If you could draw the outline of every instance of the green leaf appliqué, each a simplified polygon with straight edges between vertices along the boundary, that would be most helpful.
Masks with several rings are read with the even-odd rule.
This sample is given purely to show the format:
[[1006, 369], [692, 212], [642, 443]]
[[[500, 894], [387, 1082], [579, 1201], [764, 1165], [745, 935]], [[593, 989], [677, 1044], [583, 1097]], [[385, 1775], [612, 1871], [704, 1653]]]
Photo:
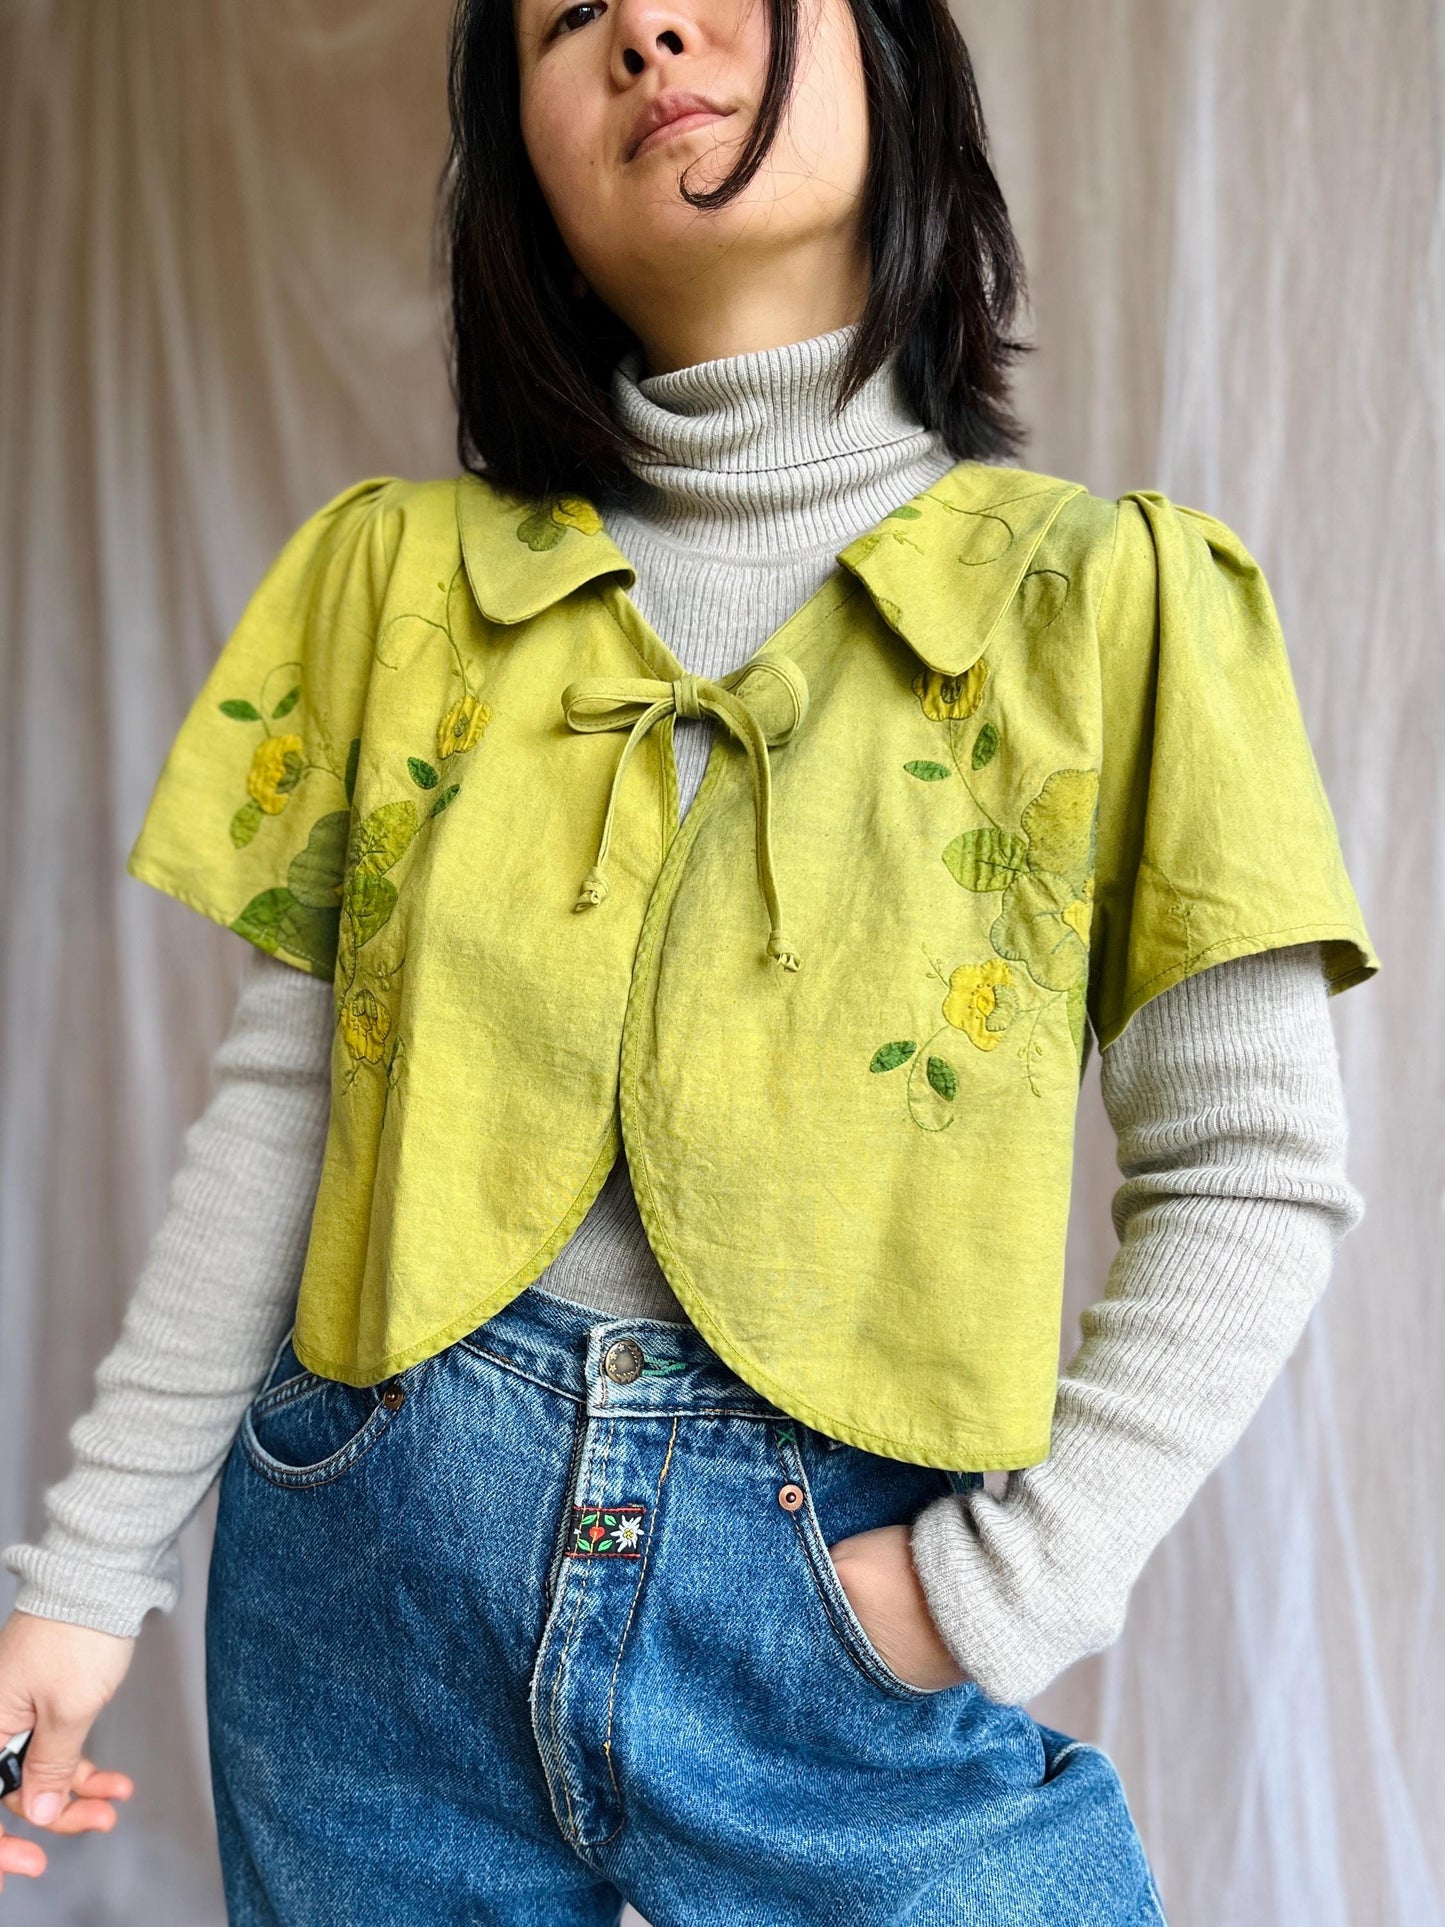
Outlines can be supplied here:
[[229, 826], [230, 839], [237, 849], [243, 848], [254, 837], [263, 819], [263, 812], [256, 800], [250, 800], [235, 812]]
[[916, 1042], [908, 1039], [886, 1043], [878, 1048], [870, 1061], [869, 1070], [874, 1073], [891, 1071], [909, 1060], [914, 1054], [917, 1048]]
[[926, 1065], [926, 1074], [929, 1085], [942, 1097], [951, 1102], [957, 1095], [957, 1079], [956, 1074], [946, 1060], [936, 1055], [929, 1055]]
[[1028, 866], [1029, 845], [1027, 837], [991, 825], [965, 832], [951, 840], [942, 853], [942, 860], [957, 883], [974, 892], [1004, 891]]

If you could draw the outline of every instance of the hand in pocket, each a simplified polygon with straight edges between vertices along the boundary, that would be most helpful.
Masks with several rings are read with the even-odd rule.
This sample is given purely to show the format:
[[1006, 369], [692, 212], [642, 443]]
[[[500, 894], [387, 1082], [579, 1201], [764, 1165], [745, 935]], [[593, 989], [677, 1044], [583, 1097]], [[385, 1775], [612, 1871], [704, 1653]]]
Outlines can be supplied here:
[[938, 1690], [962, 1683], [967, 1677], [947, 1648], [929, 1610], [925, 1593], [912, 1560], [909, 1525], [896, 1523], [842, 1538], [828, 1548], [839, 1580], [863, 1628], [885, 1662], [901, 1679], [923, 1690]]

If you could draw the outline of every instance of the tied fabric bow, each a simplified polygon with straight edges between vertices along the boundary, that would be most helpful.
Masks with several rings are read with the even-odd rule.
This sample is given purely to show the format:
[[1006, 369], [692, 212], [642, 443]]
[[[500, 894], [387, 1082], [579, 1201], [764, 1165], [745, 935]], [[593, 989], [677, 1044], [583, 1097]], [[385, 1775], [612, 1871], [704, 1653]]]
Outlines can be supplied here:
[[[804, 719], [808, 702], [807, 680], [797, 664], [784, 656], [754, 660], [717, 681], [686, 673], [674, 679], [592, 676], [573, 680], [561, 693], [566, 724], [582, 732], [630, 728], [614, 772], [597, 857], [582, 883], [574, 909], [581, 911], [601, 903], [610, 891], [604, 871], [620, 779], [632, 750], [654, 724], [670, 711], [691, 719], [709, 713], [726, 726], [747, 751], [754, 788], [757, 871], [771, 927], [766, 951], [784, 970], [797, 971], [801, 960], [796, 950], [784, 939], [771, 850], [771, 776], [767, 745], [785, 743]], [[744, 681], [751, 685], [747, 700], [737, 691]]]

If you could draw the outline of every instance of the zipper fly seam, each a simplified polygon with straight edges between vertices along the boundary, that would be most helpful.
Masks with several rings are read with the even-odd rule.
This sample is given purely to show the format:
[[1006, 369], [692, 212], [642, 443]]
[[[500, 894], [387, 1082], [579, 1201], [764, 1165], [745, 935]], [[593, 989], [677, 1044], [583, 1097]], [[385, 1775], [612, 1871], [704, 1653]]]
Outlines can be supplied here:
[[[572, 1800], [564, 1753], [558, 1738], [559, 1730], [557, 1706], [569, 1656], [576, 1635], [591, 1575], [591, 1562], [583, 1561], [584, 1571], [554, 1679], [550, 1709], [550, 1725], [574, 1845], [580, 1848], [583, 1842]], [[603, 1452], [599, 1476], [604, 1485], [613, 1437], [610, 1427]]]
[[637, 1574], [633, 1597], [620, 1639], [609, 1688], [603, 1745], [608, 1770], [620, 1817], [617, 1832], [625, 1822], [625, 1813], [621, 1791], [615, 1773], [612, 1752], [612, 1732], [617, 1685], [628, 1636], [640, 1597], [657, 1529], [663, 1492], [680, 1421], [680, 1415], [674, 1418], [664, 1459], [651, 1503], [652, 1521], [643, 1560]]

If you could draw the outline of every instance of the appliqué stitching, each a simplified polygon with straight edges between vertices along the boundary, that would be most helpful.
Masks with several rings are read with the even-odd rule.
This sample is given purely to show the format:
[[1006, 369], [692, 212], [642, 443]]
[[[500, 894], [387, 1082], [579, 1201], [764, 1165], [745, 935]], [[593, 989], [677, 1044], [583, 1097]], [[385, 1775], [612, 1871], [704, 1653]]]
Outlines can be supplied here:
[[390, 922], [401, 887], [388, 875], [460, 793], [460, 781], [438, 789], [443, 773], [452, 774], [453, 761], [475, 749], [495, 711], [471, 687], [452, 625], [452, 597], [463, 571], [459, 565], [449, 583], [436, 584], [443, 597], [441, 622], [415, 612], [398, 613], [383, 626], [374, 643], [374, 658], [389, 670], [402, 667], [383, 654], [382, 642], [395, 623], [417, 623], [445, 638], [463, 692], [445, 709], [435, 729], [435, 761], [415, 754], [406, 758], [407, 773], [421, 798], [408, 796], [376, 807], [358, 819], [353, 801], [361, 739], [351, 743], [345, 783], [351, 821], [342, 876], [334, 994], [338, 1029], [351, 1062], [341, 1088], [344, 1092], [365, 1068], [380, 1065], [386, 1080], [382, 1117], [399, 1074], [404, 1041], [395, 1023], [396, 982], [405, 958], [365, 969], [357, 954]]
[[602, 519], [593, 505], [583, 497], [568, 495], [554, 497], [523, 516], [515, 531], [517, 538], [535, 552], [550, 550], [562, 540], [569, 528], [585, 535], [598, 533], [603, 527]]
[[573, 1506], [573, 1528], [567, 1556], [589, 1558], [609, 1557], [638, 1558], [646, 1508], [639, 1504], [626, 1504], [602, 1508]]
[[[1024, 1032], [1019, 1052], [1032, 1093], [1041, 1096], [1033, 1061], [1044, 1052], [1035, 1035], [1042, 1012], [1063, 1002], [1077, 1061], [1082, 1054], [1094, 889], [1099, 771], [1063, 768], [1052, 773], [1023, 811], [1016, 831], [998, 822], [976, 793], [973, 780], [995, 760], [1002, 734], [991, 720], [981, 724], [965, 766], [959, 755], [958, 731], [979, 709], [987, 692], [989, 665], [982, 658], [960, 677], [922, 669], [911, 682], [924, 716], [945, 729], [952, 768], [928, 758], [904, 763], [910, 778], [934, 784], [956, 775], [987, 824], [955, 835], [940, 856], [957, 885], [976, 894], [999, 893], [999, 909], [988, 930], [994, 956], [958, 964], [951, 971], [925, 951], [930, 970], [944, 988], [942, 1023], [922, 1045], [914, 1038], [896, 1038], [880, 1044], [869, 1058], [868, 1071], [881, 1074], [909, 1065], [905, 1081], [908, 1117], [920, 1129], [936, 1132], [952, 1124], [960, 1079], [951, 1061], [932, 1045], [940, 1037], [958, 1036], [985, 1053], [996, 1049], [1016, 1025]], [[1021, 996], [1028, 984], [1044, 995]], [[917, 1088], [920, 1069], [928, 1092]]]

